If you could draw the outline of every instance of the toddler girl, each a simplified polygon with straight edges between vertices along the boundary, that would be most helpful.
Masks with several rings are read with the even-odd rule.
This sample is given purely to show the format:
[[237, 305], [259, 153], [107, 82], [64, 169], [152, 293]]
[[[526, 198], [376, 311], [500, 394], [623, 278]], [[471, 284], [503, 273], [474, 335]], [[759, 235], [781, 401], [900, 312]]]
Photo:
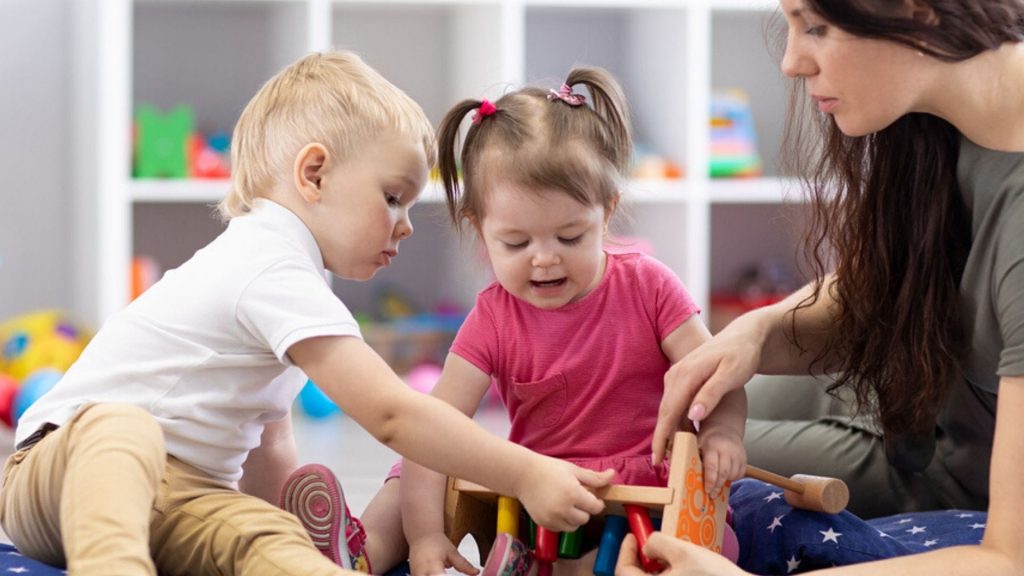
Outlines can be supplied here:
[[[630, 161], [632, 148], [627, 106], [621, 88], [610, 74], [596, 67], [575, 68], [558, 91], [526, 86], [495, 101], [465, 99], [448, 112], [439, 129], [439, 166], [450, 214], [457, 228], [467, 223], [482, 241], [497, 281], [482, 291], [457, 336], [433, 395], [472, 415], [493, 380], [511, 419], [510, 441], [593, 470], [615, 469], [617, 483], [664, 486], [669, 475], [665, 464], [652, 466], [651, 443], [667, 369], [711, 336], [697, 315], [698, 308], [678, 278], [664, 265], [639, 253], [611, 254], [604, 249], [608, 225], [619, 203], [622, 178]], [[437, 574], [450, 566], [468, 574], [477, 572], [443, 535], [444, 477], [406, 460], [401, 491], [403, 527], [409, 543], [412, 574]], [[702, 425], [699, 436], [708, 488], [713, 492], [742, 475], [745, 465], [743, 438], [745, 395], [738, 389]], [[462, 186], [456, 158], [461, 123], [472, 112], [472, 121], [461, 149]], [[577, 565], [589, 573], [593, 554]], [[590, 98], [574, 90], [585, 86]]]

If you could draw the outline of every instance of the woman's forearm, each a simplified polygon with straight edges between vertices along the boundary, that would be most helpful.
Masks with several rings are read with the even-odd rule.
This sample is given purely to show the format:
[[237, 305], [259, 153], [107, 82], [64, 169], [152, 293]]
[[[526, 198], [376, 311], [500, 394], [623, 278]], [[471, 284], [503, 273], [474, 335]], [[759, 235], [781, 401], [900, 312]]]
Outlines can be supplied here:
[[[831, 296], [829, 288], [833, 280], [833, 276], [828, 276], [819, 291], [817, 300], [808, 306], [797, 309], [799, 305], [811, 296], [815, 287], [812, 282], [778, 303], [752, 311], [734, 322], [737, 329], [749, 330], [763, 338], [762, 354], [758, 372], [765, 374], [805, 374], [822, 354], [832, 330], [835, 302]], [[834, 363], [826, 354], [821, 362], [813, 366], [816, 372], [828, 371]]]

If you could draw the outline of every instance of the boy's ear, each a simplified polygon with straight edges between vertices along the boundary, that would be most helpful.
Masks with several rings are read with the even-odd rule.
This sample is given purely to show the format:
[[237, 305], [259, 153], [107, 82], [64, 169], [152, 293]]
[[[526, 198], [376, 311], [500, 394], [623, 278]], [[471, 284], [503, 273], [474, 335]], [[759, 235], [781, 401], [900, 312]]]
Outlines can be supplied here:
[[325, 172], [328, 155], [326, 148], [321, 143], [310, 143], [303, 147], [296, 157], [293, 173], [294, 182], [295, 186], [303, 200], [308, 203], [314, 203], [319, 202], [322, 196], [321, 184]]

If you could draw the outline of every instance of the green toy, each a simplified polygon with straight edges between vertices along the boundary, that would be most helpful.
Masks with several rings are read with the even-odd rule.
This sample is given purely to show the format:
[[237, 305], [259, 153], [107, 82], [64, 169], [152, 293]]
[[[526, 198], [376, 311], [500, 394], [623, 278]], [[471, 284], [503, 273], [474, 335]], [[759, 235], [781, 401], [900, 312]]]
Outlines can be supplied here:
[[136, 114], [136, 123], [135, 178], [185, 178], [189, 176], [189, 140], [194, 130], [194, 113], [191, 107], [180, 105], [163, 114], [153, 106], [143, 105], [138, 108]]

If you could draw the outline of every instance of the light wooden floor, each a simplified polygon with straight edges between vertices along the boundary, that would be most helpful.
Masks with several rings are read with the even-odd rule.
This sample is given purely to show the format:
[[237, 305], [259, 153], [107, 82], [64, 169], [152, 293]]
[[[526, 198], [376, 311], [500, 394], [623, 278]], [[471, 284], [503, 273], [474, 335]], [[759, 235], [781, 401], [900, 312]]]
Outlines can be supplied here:
[[[378, 442], [352, 419], [341, 414], [321, 419], [312, 419], [300, 414], [297, 409], [294, 422], [294, 431], [298, 448], [300, 464], [318, 462], [327, 465], [337, 476], [342, 484], [347, 502], [353, 514], [359, 515], [379, 489], [390, 468], [399, 458], [396, 453]], [[483, 426], [503, 438], [507, 435], [509, 424], [503, 409], [499, 407], [481, 408], [475, 419]], [[13, 431], [3, 427], [0, 431], [0, 459], [5, 459], [13, 450]], [[467, 539], [459, 549], [469, 560], [480, 564], [475, 546]], [[0, 541], [8, 542], [6, 537], [0, 530]]]

